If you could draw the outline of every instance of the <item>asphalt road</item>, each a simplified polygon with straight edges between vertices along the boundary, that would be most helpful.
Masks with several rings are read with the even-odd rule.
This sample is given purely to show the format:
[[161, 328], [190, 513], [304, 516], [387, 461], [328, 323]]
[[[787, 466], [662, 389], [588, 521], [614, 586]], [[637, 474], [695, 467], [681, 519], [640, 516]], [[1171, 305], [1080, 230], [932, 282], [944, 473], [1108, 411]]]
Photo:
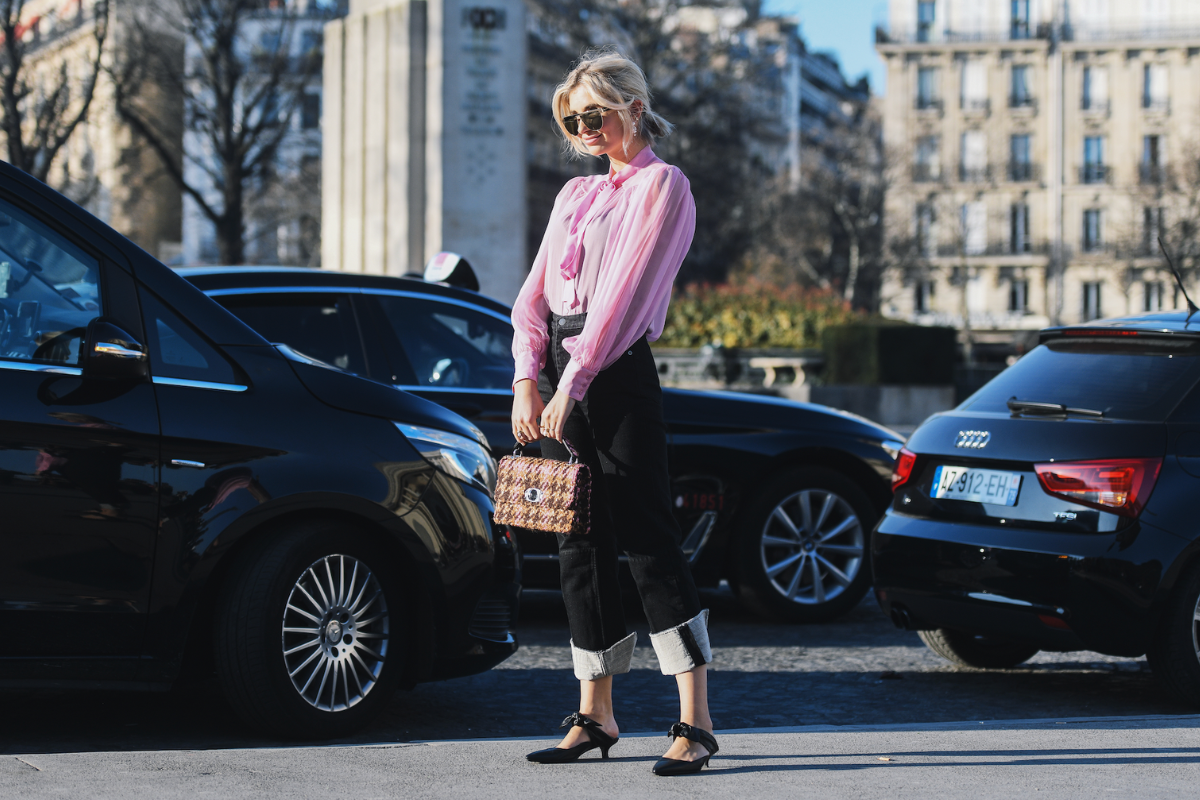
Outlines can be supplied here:
[[0, 757], [0, 797], [79, 797], [100, 800], [195, 800], [202, 797], [275, 798], [454, 798], [458, 800], [560, 800], [564, 797], [645, 798], [790, 798], [798, 796], [874, 798], [973, 798], [1116, 796], [1173, 799], [1194, 796], [1200, 777], [1200, 716], [1051, 722], [936, 724], [860, 729], [819, 726], [796, 730], [718, 731], [722, 750], [699, 776], [659, 778], [649, 772], [663, 745], [658, 737], [623, 736], [609, 761], [591, 758], [569, 765], [532, 765], [522, 755], [538, 743], [529, 740], [467, 741], [360, 746], [265, 748], [212, 751], [151, 751], [45, 754]]
[[[826, 625], [789, 626], [767, 623], [741, 610], [727, 590], [704, 593], [712, 612], [711, 630], [715, 659], [710, 681], [713, 718], [718, 729], [776, 728], [780, 726], [914, 725], [954, 722], [1189, 714], [1196, 712], [1161, 693], [1142, 660], [1101, 656], [1093, 653], [1040, 654], [1022, 668], [1005, 672], [958, 671], [928, 651], [914, 633], [897, 631], [869, 598], [849, 615]], [[551, 736], [561, 718], [576, 708], [577, 684], [573, 679], [562, 598], [553, 592], [527, 592], [518, 632], [523, 646], [518, 654], [491, 672], [399, 692], [379, 721], [341, 744], [388, 743], [458, 739]], [[3, 695], [5, 725], [0, 726], [0, 755], [263, 748], [282, 744], [241, 728], [214, 682], [162, 694], [23, 692]], [[640, 634], [632, 672], [616, 680], [617, 717], [624, 735], [641, 732], [661, 737], [678, 713], [672, 680], [659, 673], [641, 612], [632, 608], [628, 624]]]

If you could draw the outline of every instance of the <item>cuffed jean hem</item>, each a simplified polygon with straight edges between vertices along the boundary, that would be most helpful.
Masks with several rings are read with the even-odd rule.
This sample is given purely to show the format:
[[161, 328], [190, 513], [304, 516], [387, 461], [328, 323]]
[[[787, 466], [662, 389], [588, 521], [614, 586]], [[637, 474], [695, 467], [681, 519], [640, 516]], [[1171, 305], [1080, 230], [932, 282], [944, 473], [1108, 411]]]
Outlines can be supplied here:
[[664, 675], [675, 675], [690, 671], [696, 667], [712, 662], [712, 655], [707, 628], [709, 609], [704, 609], [695, 617], [684, 623], [657, 633], [650, 633], [651, 642], [659, 661], [661, 670]]
[[574, 672], [577, 679], [593, 681], [605, 677], [629, 672], [633, 653], [636, 645], [637, 635], [634, 631], [607, 649], [600, 651], [590, 651], [579, 648], [571, 641]]

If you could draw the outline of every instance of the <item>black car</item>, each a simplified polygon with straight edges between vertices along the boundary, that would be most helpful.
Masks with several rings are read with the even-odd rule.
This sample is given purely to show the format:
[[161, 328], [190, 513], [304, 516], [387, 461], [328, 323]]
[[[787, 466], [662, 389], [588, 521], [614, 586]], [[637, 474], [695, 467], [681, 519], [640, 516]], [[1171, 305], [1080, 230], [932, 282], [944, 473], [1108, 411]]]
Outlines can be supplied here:
[[[683, 545], [700, 586], [714, 586], [727, 577], [754, 608], [776, 617], [798, 621], [828, 619], [854, 606], [870, 586], [866, 547], [869, 531], [891, 498], [888, 482], [902, 440], [896, 433], [858, 417], [823, 407], [746, 394], [668, 389], [663, 393], [675, 507], [684, 535]], [[513, 450], [511, 429], [512, 333], [509, 307], [477, 293], [412, 279], [316, 270], [252, 268], [186, 268], [180, 273], [269, 339], [287, 344], [306, 355], [431, 399], [470, 419], [483, 430], [497, 456]], [[558, 588], [556, 540], [544, 534], [520, 532], [525, 586]]]
[[439, 405], [321, 364], [265, 340], [212, 300], [78, 206], [6, 164], [0, 164], [0, 505], [0, 687], [38, 686], [160, 690], [170, 687], [186, 668], [218, 676], [237, 713], [258, 727], [289, 736], [336, 736], [368, 720], [396, 687], [487, 670], [517, 649], [509, 631], [519, 596], [519, 557], [509, 533], [491, 523], [495, 463], [474, 426]]
[[999, 668], [1015, 666], [1039, 651], [1092, 650], [1125, 657], [1146, 654], [1154, 671], [1180, 698], [1200, 703], [1200, 525], [1195, 510], [1200, 480], [1200, 325], [1182, 313], [1166, 313], [1043, 330], [1037, 347], [952, 411], [934, 416], [914, 432], [896, 466], [894, 501], [874, 532], [872, 554], [877, 598], [898, 625], [919, 631], [930, 649], [962, 665]]

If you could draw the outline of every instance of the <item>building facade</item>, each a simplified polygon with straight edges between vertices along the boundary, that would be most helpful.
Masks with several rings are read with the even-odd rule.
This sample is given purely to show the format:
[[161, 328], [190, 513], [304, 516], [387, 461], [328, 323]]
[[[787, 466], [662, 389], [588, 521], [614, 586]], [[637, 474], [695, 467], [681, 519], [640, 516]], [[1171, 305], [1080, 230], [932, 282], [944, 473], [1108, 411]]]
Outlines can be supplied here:
[[[127, 126], [117, 112], [109, 66], [124, 37], [128, 20], [120, 8], [93, 0], [33, 0], [20, 5], [17, 32], [24, 48], [24, 63], [19, 76], [34, 90], [23, 102], [27, 143], [35, 141], [34, 124], [45, 97], [56, 92], [65, 79], [66, 106], [57, 117], [60, 124], [79, 114], [87, 87], [95, 80], [88, 111], [50, 163], [45, 180], [154, 255], [169, 258], [178, 251], [181, 209], [181, 198], [177, 186], [163, 172], [156, 158]], [[165, 108], [178, 107], [177, 99], [164, 94], [158, 86], [142, 87], [148, 98]], [[107, 25], [100, 65], [97, 71], [97, 27]], [[8, 143], [0, 130], [0, 151], [8, 158]], [[167, 135], [178, 138], [182, 129], [182, 119], [178, 128]]]
[[889, 236], [907, 252], [884, 275], [882, 313], [922, 324], [952, 324], [966, 331], [965, 341], [1002, 355], [1038, 327], [1184, 306], [1158, 249], [1157, 238], [1176, 243], [1190, 238], [1196, 212], [1185, 199], [1197, 177], [1188, 165], [1200, 157], [1200, 5], [1186, 0], [891, 0], [889, 26], [877, 31], [877, 49], [888, 69], [888, 90], [884, 102], [884, 135], [896, 176], [885, 207]]
[[[237, 49], [247, 76], [242, 90], [247, 98], [238, 102], [234, 111], [245, 119], [245, 124], [254, 124], [260, 115], [275, 115], [274, 127], [285, 127], [271, 165], [257, 184], [244, 187], [248, 198], [245, 223], [245, 262], [249, 264], [320, 266], [322, 115], [322, 75], [319, 69], [307, 75], [307, 57], [322, 50], [325, 24], [345, 11], [338, 3], [313, 0], [294, 0], [242, 19]], [[217, 264], [220, 260], [216, 228], [192, 196], [183, 193], [181, 251], [166, 263], [173, 265]], [[215, 176], [222, 174], [222, 163], [213, 151], [211, 139], [194, 130], [184, 130], [182, 136], [184, 181], [198, 190], [212, 207], [221, 208], [223, 203]], [[255, 102], [253, 89], [271, 79], [267, 74], [281, 58], [291, 65], [302, 83], [295, 102]], [[187, 58], [198, 63], [201, 57], [196, 41], [190, 38], [184, 45]], [[292, 77], [281, 80], [275, 94], [291, 96], [296, 87]], [[207, 101], [209, 86], [195, 86], [189, 94]], [[199, 67], [188, 74], [202, 74]]]

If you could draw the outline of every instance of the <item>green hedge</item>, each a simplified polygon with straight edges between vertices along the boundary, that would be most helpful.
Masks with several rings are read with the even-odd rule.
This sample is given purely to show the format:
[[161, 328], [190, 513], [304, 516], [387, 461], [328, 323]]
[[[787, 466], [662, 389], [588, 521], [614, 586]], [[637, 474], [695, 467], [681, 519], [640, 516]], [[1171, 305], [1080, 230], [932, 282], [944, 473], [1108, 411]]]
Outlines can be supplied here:
[[830, 326], [843, 325], [866, 319], [865, 315], [852, 310], [847, 302], [832, 292], [795, 286], [784, 288], [756, 282], [734, 285], [693, 284], [676, 291], [671, 302], [663, 334], [656, 346], [690, 348], [714, 344], [730, 348], [808, 348], [821, 346], [823, 331]]
[[956, 330], [949, 327], [929, 327], [872, 320], [850, 325], [825, 328], [821, 339], [826, 361], [821, 380], [827, 384], [887, 384], [952, 385], [954, 381], [954, 365], [956, 354]]

